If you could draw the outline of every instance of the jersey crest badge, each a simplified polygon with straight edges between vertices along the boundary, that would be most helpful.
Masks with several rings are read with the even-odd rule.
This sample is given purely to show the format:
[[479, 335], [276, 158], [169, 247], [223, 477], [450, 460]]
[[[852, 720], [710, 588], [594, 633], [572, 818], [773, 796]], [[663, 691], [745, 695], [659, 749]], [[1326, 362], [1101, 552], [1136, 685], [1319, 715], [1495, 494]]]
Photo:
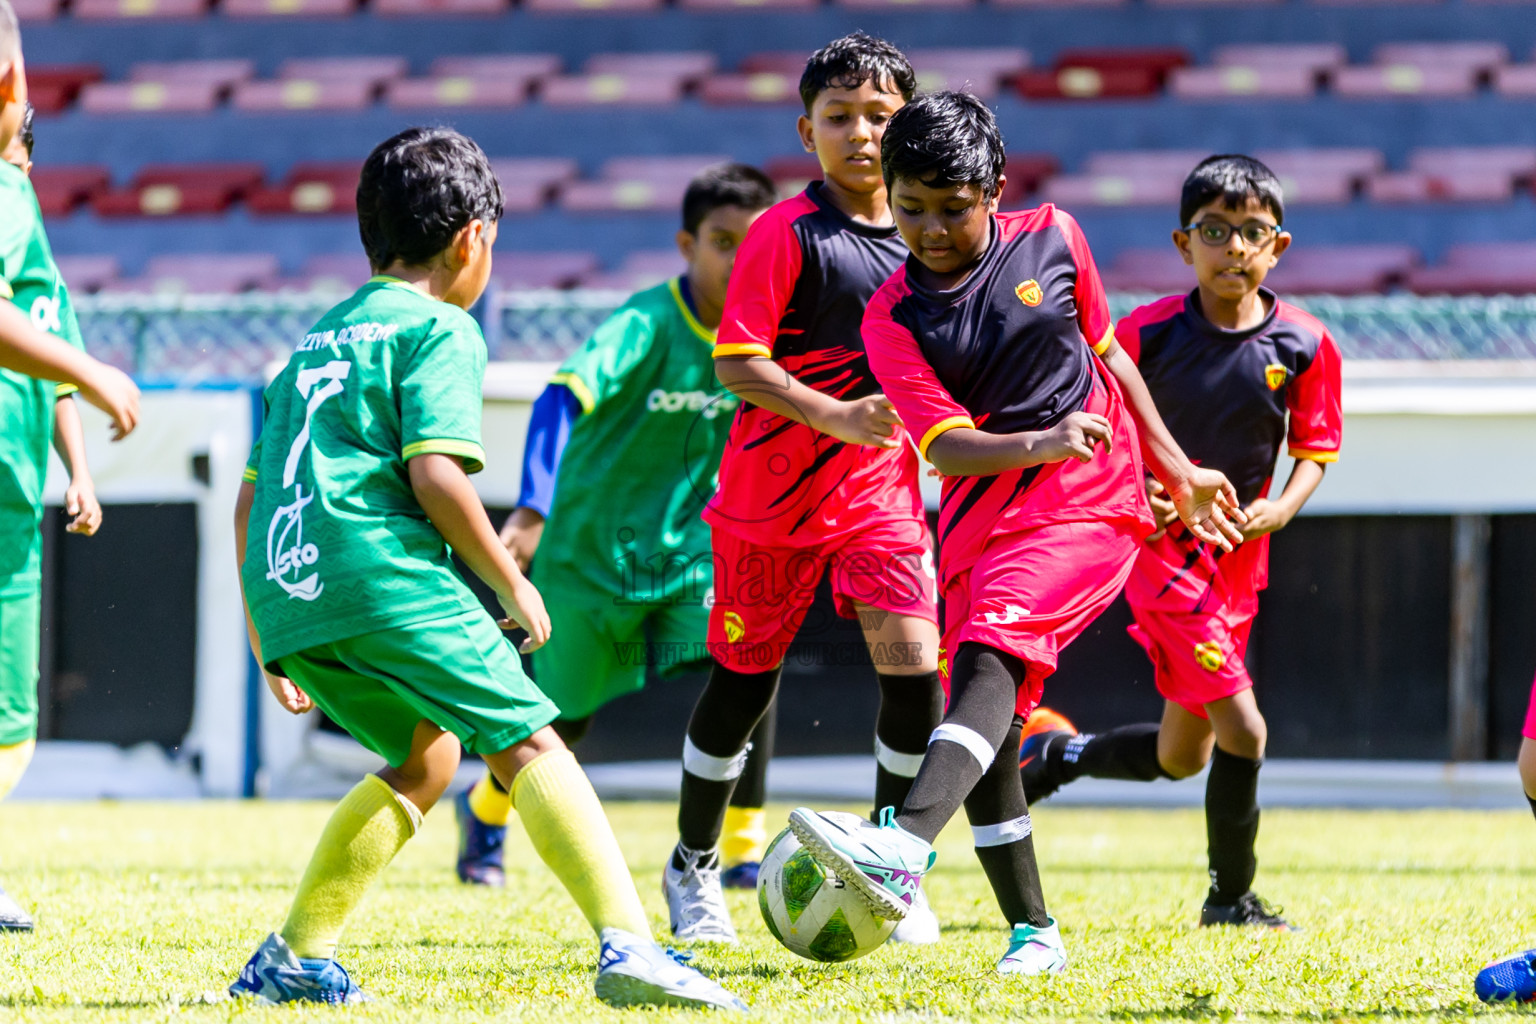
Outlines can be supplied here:
[[1273, 363], [1265, 366], [1265, 380], [1271, 392], [1277, 390], [1284, 385], [1288, 377], [1288, 370], [1283, 364]]
[[1206, 641], [1195, 645], [1194, 650], [1195, 659], [1200, 666], [1209, 672], [1217, 672], [1224, 666], [1226, 658], [1219, 645], [1214, 641]]
[[723, 626], [728, 642], [733, 643], [739, 643], [746, 633], [744, 621], [738, 613], [731, 611], [726, 611], [723, 616]]
[[1017, 285], [1015, 291], [1017, 296], [1023, 304], [1029, 307], [1037, 307], [1043, 299], [1043, 293], [1039, 284], [1035, 279], [1029, 279]]

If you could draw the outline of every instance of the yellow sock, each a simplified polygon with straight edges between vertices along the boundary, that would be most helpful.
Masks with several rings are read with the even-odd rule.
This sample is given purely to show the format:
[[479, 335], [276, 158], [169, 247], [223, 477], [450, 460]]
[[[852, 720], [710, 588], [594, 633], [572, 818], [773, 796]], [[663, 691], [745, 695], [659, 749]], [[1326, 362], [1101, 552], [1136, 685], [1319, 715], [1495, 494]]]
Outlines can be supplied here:
[[746, 862], [760, 862], [764, 855], [767, 839], [765, 810], [761, 808], [744, 808], [729, 806], [726, 811], [720, 849], [724, 866], [730, 867]]
[[369, 775], [345, 796], [328, 821], [300, 884], [281, 935], [300, 959], [332, 959], [346, 920], [367, 889], [419, 827], [422, 813], [376, 775]]
[[476, 818], [484, 824], [495, 826], [507, 826], [512, 810], [512, 801], [510, 795], [497, 787], [494, 783], [491, 773], [487, 771], [469, 793], [468, 800], [469, 809]]
[[31, 761], [35, 747], [35, 740], [29, 739], [20, 743], [6, 746], [0, 746], [0, 799], [3, 799], [16, 787]]
[[513, 781], [511, 799], [539, 856], [559, 878], [595, 931], [611, 927], [649, 938], [651, 929], [626, 863], [595, 792], [570, 751], [563, 749], [542, 754], [522, 768]]

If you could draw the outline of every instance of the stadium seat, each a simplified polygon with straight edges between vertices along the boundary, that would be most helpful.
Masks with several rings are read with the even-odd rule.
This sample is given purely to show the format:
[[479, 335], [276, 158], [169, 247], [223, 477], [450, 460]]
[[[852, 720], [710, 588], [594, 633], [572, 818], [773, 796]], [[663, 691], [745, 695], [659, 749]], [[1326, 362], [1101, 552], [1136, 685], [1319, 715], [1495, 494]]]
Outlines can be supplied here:
[[492, 281], [501, 289], [565, 288], [574, 286], [584, 276], [595, 271], [599, 264], [597, 257], [590, 252], [530, 252], [504, 251], [496, 254], [492, 270]]
[[356, 56], [352, 57], [296, 58], [285, 60], [279, 67], [277, 77], [284, 80], [302, 80], [326, 82], [362, 82], [374, 86], [379, 86], [390, 80], [403, 77], [409, 72], [408, 58], [397, 56]]
[[1407, 275], [1407, 286], [1418, 294], [1527, 294], [1536, 291], [1536, 243], [1464, 243], [1449, 247], [1439, 265], [1414, 269]]
[[1318, 148], [1297, 148], [1282, 150], [1256, 150], [1253, 155], [1283, 178], [1325, 174], [1342, 174], [1354, 183], [1362, 183], [1366, 177], [1385, 168], [1385, 156], [1380, 150], [1366, 147], [1322, 147]]
[[686, 272], [686, 265], [676, 249], [659, 250], [639, 250], [628, 253], [620, 266], [610, 271], [595, 271], [583, 276], [579, 286], [586, 288], [632, 292], [655, 285]]
[[340, 253], [322, 253], [309, 256], [298, 274], [262, 282], [260, 286], [265, 290], [284, 291], [340, 293], [352, 292], [373, 276], [367, 258], [361, 251]]
[[1432, 173], [1413, 171], [1381, 173], [1366, 180], [1365, 193], [1367, 198], [1376, 203], [1420, 203], [1446, 201], [1505, 202], [1514, 197], [1514, 174], [1498, 167], [1459, 167]]
[[519, 182], [539, 188], [547, 192], [565, 182], [576, 179], [579, 168], [575, 160], [564, 158], [494, 158], [490, 160], [492, 169], [504, 187], [510, 182]]
[[18, 20], [24, 24], [29, 23], [50, 21], [57, 17], [62, 7], [62, 0], [13, 0], [12, 7], [17, 16]]
[[478, 78], [470, 76], [442, 76], [438, 77], [395, 80], [385, 87], [385, 101], [391, 109], [406, 110], [448, 108], [510, 108], [519, 106], [526, 102], [529, 94], [531, 79], [497, 78]]
[[1316, 43], [1240, 44], [1217, 47], [1212, 53], [1210, 63], [1219, 67], [1244, 67], [1260, 69], [1301, 68], [1316, 74], [1322, 74], [1347, 63], [1348, 55], [1344, 46], [1338, 43], [1320, 42]]
[[1332, 89], [1339, 96], [1358, 99], [1387, 99], [1418, 96], [1447, 98], [1472, 96], [1477, 90], [1478, 71], [1463, 67], [1433, 65], [1395, 64], [1388, 65], [1351, 66], [1335, 69], [1331, 76]]
[[97, 64], [76, 64], [72, 65], [40, 65], [27, 67], [27, 75], [30, 101], [40, 114], [55, 114], [61, 112], [74, 103], [83, 87], [102, 80], [104, 76], [104, 70]]
[[67, 216], [79, 205], [87, 202], [110, 187], [110, 172], [104, 165], [87, 165], [75, 166], [40, 164], [34, 167], [31, 178], [41, 211], [45, 217]]
[[1507, 65], [1496, 70], [1492, 76], [1493, 90], [1503, 96], [1524, 97], [1536, 96], [1536, 63], [1522, 65]]
[[1082, 99], [1147, 97], [1156, 94], [1172, 69], [1189, 64], [1188, 53], [1178, 49], [1092, 49], [1062, 51], [1049, 71], [1025, 71], [1017, 77], [1019, 90], [1026, 99]]
[[1267, 284], [1280, 293], [1310, 294], [1325, 293], [1346, 295], [1371, 293], [1384, 291], [1403, 278], [1419, 260], [1419, 253], [1412, 245], [1385, 243], [1373, 244], [1300, 246], [1285, 254], [1266, 280]]
[[1409, 154], [1408, 169], [1434, 175], [1456, 174], [1476, 170], [1499, 171], [1507, 174], [1517, 181], [1529, 181], [1536, 177], [1536, 146], [1488, 146], [1484, 147], [1433, 147], [1417, 149]]
[[1423, 43], [1387, 43], [1377, 46], [1372, 52], [1373, 62], [1379, 66], [1409, 65], [1422, 68], [1443, 68], [1469, 71], [1476, 75], [1484, 75], [1508, 63], [1510, 55], [1507, 46], [1497, 42], [1427, 42]]
[[895, 10], [918, 9], [948, 9], [975, 6], [979, 0], [834, 0], [839, 6], [862, 10]]
[[1185, 264], [1173, 244], [1154, 247], [1122, 249], [1110, 264], [1100, 268], [1105, 287], [1110, 291], [1149, 292], [1161, 294], [1178, 294], [1192, 290], [1196, 283], [1193, 270]]
[[234, 254], [224, 253], [191, 253], [153, 257], [147, 262], [143, 275], [132, 279], [120, 279], [107, 286], [114, 292], [145, 294], [232, 294], [259, 288], [268, 288], [280, 277], [277, 256], [265, 253]]
[[232, 104], [236, 109], [253, 112], [306, 111], [339, 111], [364, 109], [372, 103], [378, 90], [377, 86], [367, 81], [328, 81], [304, 79], [258, 81], [243, 83], [235, 88], [232, 95]]
[[624, 181], [634, 180], [656, 182], [677, 182], [685, 184], [704, 167], [731, 160], [728, 155], [714, 154], [689, 154], [653, 157], [614, 157], [604, 162], [601, 169], [602, 177], [607, 180]]
[[713, 52], [701, 51], [676, 51], [643, 53], [599, 53], [591, 55], [584, 63], [582, 69], [585, 74], [592, 75], [611, 74], [634, 75], [673, 76], [686, 83], [694, 82], [715, 71], [719, 60]]
[[72, 7], [73, 16], [82, 20], [94, 20], [200, 18], [208, 12], [209, 0], [74, 0]]
[[685, 10], [710, 11], [721, 11], [741, 9], [760, 10], [808, 10], [820, 6], [820, 0], [678, 0], [678, 6]]
[[598, 74], [594, 75], [558, 75], [544, 79], [538, 88], [539, 97], [545, 103], [554, 106], [670, 106], [681, 100], [684, 92], [683, 80], [671, 75]]
[[729, 73], [710, 76], [699, 85], [699, 98], [706, 104], [721, 106], [755, 104], [799, 104], [798, 77], [775, 72]]
[[1171, 73], [1169, 81], [1170, 92], [1179, 98], [1191, 101], [1263, 98], [1311, 98], [1317, 90], [1317, 73], [1308, 67], [1260, 67], [1234, 65], [1219, 67], [1179, 68]]
[[220, 10], [223, 15], [230, 18], [296, 17], [301, 18], [348, 17], [356, 12], [359, 0], [221, 0]]
[[135, 82], [100, 82], [85, 85], [80, 92], [80, 108], [87, 113], [107, 115], [138, 113], [166, 113], [185, 114], [209, 112], [216, 107], [225, 88], [212, 82], [179, 82], [139, 81]]
[[523, 0], [522, 7], [530, 12], [564, 14], [587, 13], [599, 14], [618, 13], [636, 13], [654, 11], [662, 8], [664, 0]]
[[433, 77], [468, 77], [478, 79], [506, 79], [529, 81], [559, 73], [563, 67], [560, 56], [550, 53], [454, 56], [440, 57], [434, 60], [429, 69]]
[[295, 165], [277, 185], [255, 189], [246, 199], [247, 206], [253, 213], [265, 215], [339, 215], [355, 213], [355, 201], [360, 165], [353, 161], [329, 163], [303, 163]]
[[919, 90], [963, 89], [987, 100], [994, 99], [1004, 81], [1026, 69], [1031, 61], [1028, 51], [1015, 47], [993, 48], [931, 48], [909, 50], [908, 56], [917, 74]]
[[371, 0], [370, 9], [374, 15], [382, 17], [399, 16], [493, 16], [504, 14], [509, 8], [511, 0]]
[[559, 197], [562, 208], [572, 212], [660, 211], [674, 210], [680, 204], [689, 180], [703, 167], [729, 159], [723, 156], [695, 155], [691, 156], [613, 158], [605, 163], [600, 180], [569, 182], [561, 188]]
[[738, 70], [744, 73], [778, 73], [791, 76], [797, 84], [810, 54], [810, 50], [778, 50], [752, 53], [742, 59], [738, 66]]
[[73, 294], [95, 293], [117, 279], [120, 274], [119, 260], [114, 254], [58, 256], [55, 260], [59, 273]]
[[1083, 173], [1095, 175], [1141, 176], [1165, 178], [1180, 183], [1199, 162], [1210, 155], [1206, 149], [1191, 150], [1136, 150], [1093, 152], [1088, 155], [1083, 164]]
[[237, 200], [259, 187], [263, 177], [263, 166], [252, 163], [228, 163], [224, 164], [152, 165], [144, 167], [127, 187], [98, 194], [92, 201], [92, 207], [100, 216], [173, 216], [221, 213]]
[[1153, 206], [1176, 206], [1180, 196], [1183, 176], [1094, 174], [1060, 175], [1045, 181], [1038, 196], [1042, 202], [1050, 202], [1070, 210], [1075, 207]]
[[789, 197], [803, 191], [808, 183], [823, 177], [818, 159], [812, 154], [798, 154], [798, 155], [772, 158], [763, 165], [762, 169], [773, 182], [781, 198]]
[[1127, 6], [1131, 0], [989, 0], [992, 4], [1002, 7], [1031, 8], [1098, 8]]
[[135, 63], [129, 68], [129, 82], [144, 82], [208, 84], [222, 90], [252, 78], [255, 72], [255, 63], [248, 59], [214, 59], [201, 60]]

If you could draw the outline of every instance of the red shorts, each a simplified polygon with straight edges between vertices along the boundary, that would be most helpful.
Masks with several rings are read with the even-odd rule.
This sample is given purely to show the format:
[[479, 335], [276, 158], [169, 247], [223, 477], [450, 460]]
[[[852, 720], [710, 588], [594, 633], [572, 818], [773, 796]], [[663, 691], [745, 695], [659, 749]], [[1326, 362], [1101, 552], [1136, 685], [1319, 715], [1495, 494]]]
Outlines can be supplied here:
[[1523, 736], [1536, 741], [1536, 681], [1533, 681], [1532, 691], [1522, 732]]
[[1146, 651], [1154, 666], [1156, 686], [1162, 697], [1198, 717], [1208, 718], [1204, 705], [1253, 687], [1244, 662], [1253, 618], [1222, 607], [1211, 613], [1178, 612], [1132, 605], [1135, 624], [1127, 628], [1129, 633]]
[[932, 539], [926, 523], [918, 518], [883, 522], [826, 546], [797, 548], [760, 546], [719, 528], [713, 529], [714, 599], [708, 626], [708, 649], [721, 665], [743, 673], [765, 671], [781, 664], [813, 601], [817, 587], [829, 568], [837, 615], [852, 619], [859, 605], [936, 622], [936, 586]]
[[1058, 654], [1107, 608], [1122, 588], [1131, 569], [1145, 526], [1135, 522], [1086, 521], [1051, 524], [992, 538], [973, 565], [950, 580], [943, 593], [943, 634], [940, 650], [940, 677], [947, 696], [949, 689], [949, 657], [963, 642], [976, 642], [1011, 653], [1026, 661], [1026, 677], [1018, 693], [1017, 713], [1027, 717], [1040, 702], [1044, 680], [1056, 670]]

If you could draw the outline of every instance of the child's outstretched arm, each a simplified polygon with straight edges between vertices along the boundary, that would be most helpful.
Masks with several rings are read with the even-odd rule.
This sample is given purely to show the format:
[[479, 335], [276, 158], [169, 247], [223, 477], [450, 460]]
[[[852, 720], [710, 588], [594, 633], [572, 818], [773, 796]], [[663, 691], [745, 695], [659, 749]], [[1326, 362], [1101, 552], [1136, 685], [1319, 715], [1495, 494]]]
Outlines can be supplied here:
[[894, 449], [901, 444], [899, 430], [901, 422], [891, 402], [882, 393], [845, 401], [815, 390], [801, 382], [771, 358], [755, 356], [720, 356], [715, 359], [716, 374], [721, 383], [737, 397], [848, 443]]
[[126, 374], [45, 333], [34, 325], [28, 316], [8, 301], [0, 301], [0, 366], [32, 377], [75, 384], [84, 398], [108, 414], [114, 421], [114, 439], [121, 439], [133, 430], [139, 417], [139, 390]]
[[1150, 470], [1163, 484], [1187, 528], [1201, 541], [1217, 544], [1227, 551], [1244, 539], [1238, 524], [1246, 522], [1246, 516], [1238, 504], [1235, 490], [1223, 473], [1193, 465], [1171, 435], [1158, 412], [1135, 363], [1117, 343], [1112, 341], [1100, 357], [1106, 368], [1118, 381], [1138, 430], [1143, 456]]
[[65, 510], [74, 519], [66, 527], [66, 531], [91, 536], [99, 529], [102, 521], [102, 510], [95, 493], [93, 480], [88, 467], [81, 419], [77, 405], [71, 395], [66, 394], [56, 399], [55, 408], [54, 447], [70, 476], [70, 482], [65, 495]]
[[249, 517], [255, 494], [254, 482], [244, 480], [238, 493], [234, 519], [237, 578], [241, 580], [242, 604], [245, 611], [250, 647], [274, 696], [285, 709], [294, 714], [302, 714], [314, 709], [314, 702], [289, 679], [272, 674], [266, 670], [259, 638], [244, 595], [243, 578], [239, 571], [243, 565], [247, 540]]
[[541, 596], [522, 573], [512, 555], [502, 543], [458, 458], [436, 452], [412, 457], [407, 463], [413, 493], [432, 523], [450, 547], [480, 579], [493, 589], [509, 618], [500, 623], [506, 629], [515, 624], [530, 634], [520, 648], [525, 654], [543, 645], [550, 637], [550, 620]]
[[1275, 499], [1258, 498], [1246, 508], [1247, 520], [1242, 529], [1244, 539], [1251, 539], [1271, 533], [1283, 528], [1294, 518], [1322, 481], [1325, 467], [1322, 463], [1299, 457], [1295, 462], [1282, 494]]

